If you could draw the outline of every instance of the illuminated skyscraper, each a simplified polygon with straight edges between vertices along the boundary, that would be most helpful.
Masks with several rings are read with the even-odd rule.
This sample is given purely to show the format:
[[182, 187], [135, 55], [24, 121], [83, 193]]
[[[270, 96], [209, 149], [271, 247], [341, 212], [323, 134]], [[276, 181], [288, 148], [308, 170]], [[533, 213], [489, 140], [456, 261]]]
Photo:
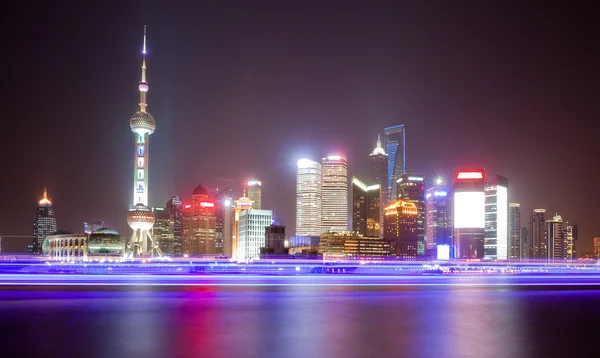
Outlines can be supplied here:
[[[216, 233], [215, 240], [216, 254], [231, 257], [231, 244], [233, 223], [232, 198], [233, 192], [231, 188], [219, 191], [217, 190], [214, 195], [215, 202], [216, 224]], [[226, 249], [225, 248], [227, 245], [227, 254], [225, 253]]]
[[185, 203], [183, 211], [183, 238], [182, 253], [185, 255], [216, 255], [215, 239], [216, 235], [216, 223], [215, 204], [213, 200], [209, 195], [208, 190], [199, 184], [193, 191], [191, 203]]
[[563, 228], [563, 223], [562, 219], [560, 215], [555, 215], [552, 220], [546, 220], [546, 243], [547, 255], [546, 259], [550, 262], [554, 262], [556, 260], [562, 260], [565, 256], [564, 233]]
[[153, 211], [155, 215], [155, 223], [153, 227], [152, 232], [154, 240], [158, 243], [162, 253], [169, 256], [173, 255], [174, 249], [174, 220], [169, 214], [168, 210], [162, 207], [155, 207]]
[[464, 259], [484, 259], [484, 253], [485, 204], [485, 196], [484, 192], [485, 180], [483, 170], [462, 170], [457, 172], [455, 179], [453, 190], [453, 216], [454, 234], [455, 258]]
[[168, 213], [170, 218], [173, 222], [173, 238], [172, 251], [171, 255], [177, 256], [182, 255], [183, 233], [183, 207], [182, 198], [179, 196], [173, 196], [166, 204], [166, 209]]
[[[242, 260], [246, 258], [239, 255], [240, 245], [240, 224], [241, 212], [252, 208], [253, 201], [246, 196], [246, 192], [244, 190], [242, 197], [241, 197], [235, 201], [234, 216], [232, 221], [233, 225], [232, 236], [232, 244], [231, 252], [232, 250], [231, 258], [235, 260]], [[271, 224], [269, 221], [269, 225]]]
[[146, 110], [147, 105], [146, 100], [146, 94], [149, 88], [146, 78], [146, 28], [144, 28], [142, 71], [141, 80], [138, 87], [140, 94], [140, 110], [133, 115], [130, 120], [130, 127], [134, 134], [135, 149], [134, 156], [134, 169], [133, 208], [129, 211], [127, 220], [129, 225], [133, 230], [132, 236], [128, 246], [129, 248], [128, 256], [133, 257], [144, 257], [156, 254], [161, 255], [160, 249], [157, 243], [153, 241], [151, 233], [155, 220], [154, 214], [148, 207], [148, 164], [149, 136], [156, 130], [156, 124], [154, 119]]
[[508, 260], [508, 178], [497, 175], [495, 176], [488, 176], [485, 188], [485, 230], [484, 253], [484, 258], [494, 260]]
[[600, 259], [600, 237], [594, 237], [593, 240], [593, 254], [594, 258], [599, 259]]
[[520, 253], [521, 261], [526, 261], [532, 257], [531, 245], [530, 228], [526, 227], [521, 227], [520, 234]]
[[239, 234], [237, 260], [254, 259], [260, 259], [260, 249], [265, 247], [265, 228], [270, 226], [272, 223], [272, 210], [262, 210], [246, 209], [240, 211], [239, 218]]
[[322, 159], [322, 170], [321, 193], [322, 197], [321, 212], [321, 217], [322, 233], [327, 232], [348, 232], [348, 189], [347, 166], [346, 158], [338, 155], [326, 157]]
[[253, 201], [252, 208], [252, 209], [259, 210], [261, 209], [261, 188], [262, 184], [261, 181], [255, 180], [250, 180], [246, 182], [247, 188], [247, 192], [248, 198], [252, 200]]
[[57, 231], [57, 225], [55, 215], [52, 207], [52, 203], [48, 197], [46, 189], [44, 189], [43, 198], [38, 202], [38, 206], [36, 210], [36, 219], [33, 225], [33, 241], [32, 254], [42, 254], [42, 245], [47, 236], [51, 235]]
[[426, 249], [431, 250], [435, 253], [435, 249], [437, 245], [452, 245], [452, 236], [451, 197], [451, 193], [449, 188], [443, 185], [440, 180], [440, 183], [426, 191], [426, 240]]
[[321, 232], [321, 206], [322, 202], [321, 179], [321, 164], [308, 159], [298, 159], [297, 165], [296, 206], [296, 236], [320, 236]]
[[376, 147], [370, 155], [371, 173], [371, 178], [370, 182], [374, 184], [379, 184], [381, 189], [381, 208], [380, 217], [383, 217], [383, 209], [389, 204], [388, 179], [388, 155], [383, 149], [380, 136], [378, 135]]
[[381, 210], [381, 192], [379, 184], [367, 186], [357, 178], [353, 178], [352, 183], [352, 232], [363, 236], [374, 237], [381, 237], [382, 232], [380, 216]]
[[417, 208], [417, 224], [415, 233], [417, 237], [417, 256], [425, 256], [425, 203], [424, 180], [424, 176], [420, 174], [408, 174], [401, 174], [397, 181], [397, 188], [398, 198], [401, 200], [411, 202], [415, 204]]
[[419, 238], [417, 234], [419, 225], [418, 220], [418, 209], [416, 204], [409, 201], [399, 200], [394, 202], [385, 208], [384, 227], [384, 232], [383, 236], [390, 244], [391, 255], [406, 259], [416, 259], [418, 252], [418, 242]]
[[405, 133], [405, 125], [397, 125], [395, 126], [384, 128], [385, 134], [385, 142], [388, 159], [388, 171], [387, 175], [388, 179], [388, 187], [389, 203], [398, 199], [396, 183], [401, 174], [405, 173], [406, 169]]
[[569, 224], [569, 222], [567, 222], [564, 229], [564, 236], [565, 252], [564, 258], [571, 261], [577, 259], [577, 251], [576, 242], [578, 238], [578, 225]]
[[520, 218], [521, 216], [519, 203], [509, 203], [508, 222], [508, 236], [509, 240], [508, 247], [509, 248], [508, 255], [508, 259], [512, 261], [519, 261], [521, 258], [521, 222]]
[[531, 216], [530, 225], [530, 230], [529, 234], [530, 240], [531, 258], [538, 260], [546, 259], [548, 254], [547, 249], [546, 238], [545, 209], [534, 209]]

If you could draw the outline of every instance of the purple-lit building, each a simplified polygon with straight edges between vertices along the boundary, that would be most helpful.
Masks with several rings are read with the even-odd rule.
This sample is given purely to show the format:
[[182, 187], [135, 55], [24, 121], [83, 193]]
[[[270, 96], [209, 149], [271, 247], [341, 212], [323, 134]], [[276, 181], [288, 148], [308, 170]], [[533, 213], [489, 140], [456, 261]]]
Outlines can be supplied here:
[[426, 249], [431, 252], [435, 253], [437, 245], [452, 245], [452, 228], [451, 205], [451, 190], [440, 183], [433, 187], [428, 189], [426, 193]]

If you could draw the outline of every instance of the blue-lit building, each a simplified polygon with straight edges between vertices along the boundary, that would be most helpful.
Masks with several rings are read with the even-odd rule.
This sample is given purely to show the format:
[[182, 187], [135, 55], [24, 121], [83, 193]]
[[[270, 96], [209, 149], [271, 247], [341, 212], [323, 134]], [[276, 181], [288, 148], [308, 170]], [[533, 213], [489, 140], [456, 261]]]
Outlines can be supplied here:
[[426, 202], [426, 250], [436, 256], [437, 249], [437, 245], [452, 245], [452, 233], [453, 229], [452, 225], [451, 206], [451, 195], [450, 188], [437, 182], [435, 187], [427, 189], [425, 198]]
[[396, 182], [399, 178], [401, 174], [405, 173], [406, 169], [405, 133], [405, 125], [397, 125], [395, 126], [384, 128], [385, 136], [385, 144], [388, 157], [388, 193], [389, 197], [388, 202], [392, 202], [398, 199], [398, 195], [396, 186]]

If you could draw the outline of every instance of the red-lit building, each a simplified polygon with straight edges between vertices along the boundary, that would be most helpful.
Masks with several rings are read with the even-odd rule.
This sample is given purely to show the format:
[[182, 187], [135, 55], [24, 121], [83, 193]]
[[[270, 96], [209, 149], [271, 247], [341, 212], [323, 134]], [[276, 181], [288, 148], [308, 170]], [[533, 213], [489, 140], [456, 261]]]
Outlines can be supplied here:
[[200, 185], [194, 189], [191, 202], [184, 202], [183, 209], [183, 229], [182, 254], [187, 255], [213, 255], [217, 254], [217, 249], [215, 244], [216, 232], [216, 221], [215, 202], [208, 192], [203, 186]]

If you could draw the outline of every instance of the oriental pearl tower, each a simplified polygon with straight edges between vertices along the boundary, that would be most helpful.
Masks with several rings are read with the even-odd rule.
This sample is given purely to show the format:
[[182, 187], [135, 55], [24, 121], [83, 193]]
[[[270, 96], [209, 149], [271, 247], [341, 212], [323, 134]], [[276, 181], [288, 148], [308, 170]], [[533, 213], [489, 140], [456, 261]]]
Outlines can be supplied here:
[[130, 120], [130, 127], [134, 135], [135, 148], [134, 159], [134, 173], [133, 208], [129, 210], [127, 220], [129, 226], [134, 230], [128, 246], [128, 257], [145, 257], [162, 256], [158, 243], [153, 240], [152, 235], [152, 230], [155, 220], [154, 214], [148, 207], [148, 160], [149, 136], [155, 131], [156, 125], [154, 118], [146, 111], [146, 94], [149, 88], [146, 78], [146, 27], [144, 27], [142, 70], [141, 79], [138, 87], [140, 92], [140, 110], [133, 115]]

